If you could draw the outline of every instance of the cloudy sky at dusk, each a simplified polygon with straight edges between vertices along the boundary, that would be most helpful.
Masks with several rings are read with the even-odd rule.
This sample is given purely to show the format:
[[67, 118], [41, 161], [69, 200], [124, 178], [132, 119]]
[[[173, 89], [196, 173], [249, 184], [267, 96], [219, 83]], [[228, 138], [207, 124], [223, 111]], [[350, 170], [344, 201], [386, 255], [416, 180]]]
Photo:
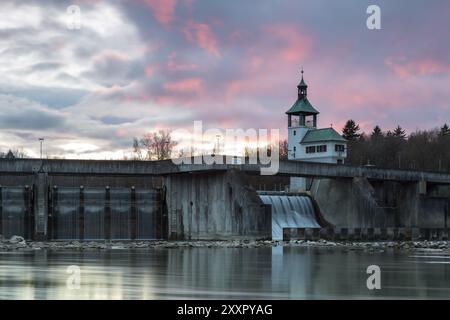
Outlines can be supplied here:
[[[1, 1], [0, 9], [0, 151], [10, 148], [22, 148], [31, 156], [38, 156], [38, 137], [45, 137], [45, 155], [52, 156], [110, 159], [123, 157], [129, 150], [132, 138], [157, 129], [191, 128], [194, 120], [202, 120], [205, 127], [230, 128], [280, 128], [282, 136], [286, 134], [286, 117], [284, 113], [295, 101], [300, 69], [304, 66], [310, 101], [320, 112], [319, 127], [332, 126], [340, 129], [347, 119], [352, 118], [367, 132], [377, 123], [384, 129], [391, 129], [400, 123], [409, 132], [419, 129], [430, 129], [450, 121], [450, 0], [349, 1], [253, 0], [232, 1], [216, 0], [159, 0], [97, 1], [93, 0], [45, 1]], [[381, 9], [381, 30], [368, 30], [366, 26], [368, 4], [378, 4]], [[73, 4], [81, 8], [81, 29], [68, 29], [66, 8]]]

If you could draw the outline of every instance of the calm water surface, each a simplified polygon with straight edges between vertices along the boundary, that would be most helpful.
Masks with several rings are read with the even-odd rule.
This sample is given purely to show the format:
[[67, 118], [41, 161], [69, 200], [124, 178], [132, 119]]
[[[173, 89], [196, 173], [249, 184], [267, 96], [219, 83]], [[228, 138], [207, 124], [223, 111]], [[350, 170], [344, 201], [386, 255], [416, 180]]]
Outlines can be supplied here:
[[[121, 250], [76, 252], [72, 251], [58, 251], [12, 252], [0, 253], [0, 299], [282, 299], [334, 299], [433, 298], [450, 299], [450, 256], [439, 253], [396, 253], [392, 252], [372, 253], [337, 249], [297, 247], [261, 248], [171, 248], [136, 251]], [[379, 265], [382, 271], [381, 290], [369, 291], [366, 286], [366, 267], [373, 264]], [[69, 276], [66, 272], [69, 265], [78, 265], [81, 270], [81, 285], [79, 290], [68, 290], [66, 283]]]

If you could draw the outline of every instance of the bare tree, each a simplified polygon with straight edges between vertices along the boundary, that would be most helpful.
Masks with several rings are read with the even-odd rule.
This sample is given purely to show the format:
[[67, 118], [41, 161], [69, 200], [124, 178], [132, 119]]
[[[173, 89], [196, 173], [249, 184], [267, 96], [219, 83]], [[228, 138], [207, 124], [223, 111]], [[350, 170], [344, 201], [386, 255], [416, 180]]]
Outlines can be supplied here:
[[288, 158], [288, 143], [287, 139], [284, 139], [279, 141], [279, 156], [280, 160], [287, 160]]
[[160, 130], [157, 132], [153, 132], [144, 134], [142, 138], [138, 140], [137, 138], [133, 138], [133, 151], [136, 160], [141, 160], [145, 159], [150, 160], [162, 160], [169, 159], [171, 156], [173, 148], [177, 145], [177, 142], [173, 141], [170, 132], [164, 130]]
[[133, 140], [133, 160], [143, 160], [143, 157], [141, 148], [139, 140], [137, 137], [134, 137]]

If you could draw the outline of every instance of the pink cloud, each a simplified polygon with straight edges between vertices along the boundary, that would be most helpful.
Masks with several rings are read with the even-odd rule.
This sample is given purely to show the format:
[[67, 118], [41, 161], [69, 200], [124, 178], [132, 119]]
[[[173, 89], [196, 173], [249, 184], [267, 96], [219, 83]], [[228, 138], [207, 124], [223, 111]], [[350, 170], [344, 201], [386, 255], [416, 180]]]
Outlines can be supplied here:
[[419, 76], [423, 76], [437, 74], [450, 74], [450, 66], [442, 63], [429, 58], [421, 59], [414, 61], [409, 61], [403, 57], [398, 59], [389, 58], [385, 60], [385, 64], [396, 74], [403, 79], [415, 77]]
[[146, 66], [144, 71], [146, 76], [148, 77], [152, 77], [154, 75], [155, 71], [155, 67], [151, 65], [148, 65]]
[[177, 55], [175, 51], [169, 54], [167, 65], [167, 68], [169, 72], [173, 72], [186, 71], [196, 70], [199, 66], [195, 64], [187, 64], [179, 63], [176, 58]]
[[253, 56], [250, 60], [250, 64], [252, 68], [257, 69], [259, 69], [262, 65], [264, 61], [264, 59], [260, 56]]
[[184, 93], [193, 92], [198, 93], [202, 91], [203, 89], [203, 80], [199, 78], [188, 78], [190, 79], [186, 79], [166, 82], [164, 85], [164, 88], [169, 91], [174, 92]]
[[218, 41], [215, 35], [211, 29], [208, 24], [193, 21], [189, 21], [184, 27], [182, 31], [185, 35], [187, 40], [198, 45], [201, 48], [205, 50], [209, 53], [216, 57], [220, 57], [218, 46]]
[[385, 108], [400, 108], [408, 105], [409, 99], [404, 92], [398, 92], [399, 88], [394, 84], [386, 89], [383, 85], [383, 90], [380, 86], [379, 79], [373, 78], [367, 75], [355, 74], [353, 76], [341, 81], [341, 83], [337, 86], [330, 88], [330, 91], [326, 91], [321, 93], [315, 97], [324, 99], [330, 101], [333, 108], [349, 113], [350, 111], [361, 110], [365, 109], [368, 106], [378, 106], [378, 111], [381, 112]]
[[313, 46], [313, 36], [297, 27], [289, 24], [273, 24], [275, 25], [265, 26], [261, 29], [261, 36], [252, 35], [245, 30], [236, 30], [230, 35], [229, 40], [238, 44], [245, 43], [244, 49], [245, 51], [239, 62], [241, 73], [241, 77], [233, 79], [227, 83], [224, 91], [226, 100], [232, 103], [232, 99], [251, 99], [267, 95], [271, 92], [286, 93], [287, 104], [290, 104], [288, 93], [292, 93], [291, 97], [293, 100], [300, 73], [300, 69], [309, 57]]
[[115, 133], [117, 137], [126, 137], [130, 134], [127, 129], [123, 128], [118, 128], [120, 129], [117, 129]]
[[164, 25], [169, 25], [174, 19], [175, 10], [176, 6], [177, 0], [144, 0], [144, 2], [151, 10], [156, 20], [160, 23]]
[[255, 72], [247, 76], [240, 79], [235, 79], [228, 82], [225, 87], [225, 98], [228, 103], [231, 103], [233, 99], [245, 98], [246, 99], [251, 99], [255, 96], [260, 96], [269, 92], [280, 85], [274, 81], [272, 83], [268, 76], [267, 70], [263, 70], [265, 71]]
[[300, 32], [298, 27], [293, 26], [288, 24], [278, 24], [267, 27], [268, 34], [275, 39], [280, 39], [284, 44], [279, 51], [279, 55], [281, 59], [287, 62], [298, 62], [306, 57], [309, 53], [311, 51], [313, 42], [311, 37], [305, 33]]
[[125, 61], [129, 60], [129, 56], [125, 53], [115, 50], [104, 50], [94, 56], [93, 59], [95, 61], [112, 60], [116, 60]]

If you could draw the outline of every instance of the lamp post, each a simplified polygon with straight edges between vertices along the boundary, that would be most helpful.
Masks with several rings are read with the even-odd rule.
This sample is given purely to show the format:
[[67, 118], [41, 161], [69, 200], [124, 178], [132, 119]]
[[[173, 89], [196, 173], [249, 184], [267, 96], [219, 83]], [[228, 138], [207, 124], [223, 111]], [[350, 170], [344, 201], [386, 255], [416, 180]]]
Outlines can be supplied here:
[[42, 159], [43, 148], [43, 144], [44, 138], [39, 138], [40, 144], [40, 159]]
[[163, 159], [161, 160], [168, 159], [170, 158], [169, 149], [169, 143], [170, 143], [168, 139], [167, 138], [164, 142], [164, 146], [165, 150], [163, 152]]
[[217, 145], [217, 150], [214, 152], [217, 154], [221, 153], [220, 152], [220, 141], [221, 135], [216, 135]]

